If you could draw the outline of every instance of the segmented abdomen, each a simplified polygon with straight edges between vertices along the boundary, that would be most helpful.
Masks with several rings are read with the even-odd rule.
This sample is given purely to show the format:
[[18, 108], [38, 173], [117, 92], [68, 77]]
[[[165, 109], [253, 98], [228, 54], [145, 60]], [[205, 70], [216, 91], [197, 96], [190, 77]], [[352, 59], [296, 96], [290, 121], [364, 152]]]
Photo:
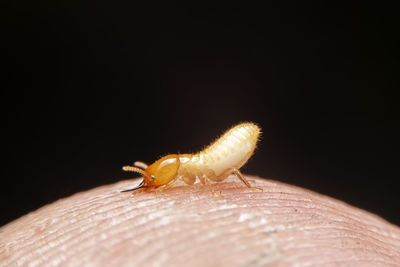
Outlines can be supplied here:
[[230, 168], [236, 168], [238, 169], [244, 165], [250, 157], [256, 147], [260, 132], [260, 128], [256, 125], [252, 123], [242, 123], [229, 130], [213, 143], [202, 151], [194, 155], [193, 156], [192, 163], [196, 162], [196, 165], [200, 168], [207, 168], [213, 171], [217, 177]]

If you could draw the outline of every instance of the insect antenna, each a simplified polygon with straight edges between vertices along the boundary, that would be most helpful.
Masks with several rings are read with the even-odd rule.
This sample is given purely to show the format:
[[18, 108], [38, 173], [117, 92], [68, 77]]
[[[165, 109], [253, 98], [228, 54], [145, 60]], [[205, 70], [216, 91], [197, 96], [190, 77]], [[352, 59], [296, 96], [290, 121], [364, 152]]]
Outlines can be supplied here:
[[135, 167], [138, 167], [145, 170], [148, 166], [146, 163], [138, 161], [135, 161], [134, 164]]
[[[150, 176], [143, 170], [139, 168], [131, 166], [124, 166], [121, 168], [125, 171], [136, 172], [141, 174], [145, 177], [150, 178]], [[143, 188], [145, 186], [144, 179], [143, 180], [137, 187], [136, 187], [129, 189], [127, 189], [120, 192], [127, 192], [137, 190]]]
[[150, 176], [143, 170], [139, 168], [131, 166], [124, 166], [121, 168], [125, 171], [136, 172], [142, 174], [142, 175], [148, 177], [146, 178], [150, 178]]

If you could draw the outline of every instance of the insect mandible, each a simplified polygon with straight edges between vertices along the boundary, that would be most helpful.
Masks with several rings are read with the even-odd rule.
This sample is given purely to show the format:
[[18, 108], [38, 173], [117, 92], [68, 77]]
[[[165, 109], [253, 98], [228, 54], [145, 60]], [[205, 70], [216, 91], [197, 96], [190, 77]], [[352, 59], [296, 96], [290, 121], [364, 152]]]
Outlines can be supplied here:
[[[245, 122], [237, 125], [228, 130], [219, 138], [210, 145], [200, 152], [195, 154], [171, 154], [163, 157], [152, 164], [148, 165], [140, 161], [136, 161], [133, 166], [124, 166], [122, 170], [140, 173], [143, 177], [142, 182], [137, 186], [133, 188], [121, 191], [122, 192], [134, 191], [139, 189], [150, 190], [159, 188], [163, 190], [170, 187], [179, 180], [183, 180], [186, 184], [191, 185], [195, 183], [196, 179], [199, 179], [201, 183], [207, 185], [215, 196], [221, 196], [213, 189], [212, 182], [219, 182], [224, 180], [232, 173], [236, 175], [247, 187], [252, 188], [250, 184], [239, 170], [248, 160], [252, 155], [256, 147], [261, 131], [259, 127], [255, 124], [250, 122]], [[254, 187], [257, 189], [262, 190], [261, 188]]]

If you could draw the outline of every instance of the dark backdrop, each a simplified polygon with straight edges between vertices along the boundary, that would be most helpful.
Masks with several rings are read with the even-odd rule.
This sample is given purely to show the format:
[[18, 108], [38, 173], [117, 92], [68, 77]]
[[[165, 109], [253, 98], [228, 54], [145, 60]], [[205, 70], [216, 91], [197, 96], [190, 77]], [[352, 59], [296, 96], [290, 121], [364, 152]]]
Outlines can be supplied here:
[[11, 1], [7, 5], [2, 41], [7, 45], [2, 62], [4, 68], [1, 94], [2, 108], [3, 156], [1, 190], [1, 225], [45, 204], [80, 191], [129, 178], [133, 175], [121, 172], [121, 166], [137, 160], [151, 162], [168, 153], [198, 151], [231, 126], [242, 121], [254, 121], [263, 128], [263, 137], [256, 153], [242, 171], [307, 188], [345, 201], [378, 214], [392, 222], [400, 225], [399, 196], [398, 118], [396, 112], [398, 101], [393, 92], [399, 87], [398, 21], [395, 7], [358, 4], [344, 6], [267, 1], [261, 6], [239, 3], [219, 4], [173, 4], [169, 1], [134, 4], [118, 3], [111, 1], [47, 1], [26, 3]]

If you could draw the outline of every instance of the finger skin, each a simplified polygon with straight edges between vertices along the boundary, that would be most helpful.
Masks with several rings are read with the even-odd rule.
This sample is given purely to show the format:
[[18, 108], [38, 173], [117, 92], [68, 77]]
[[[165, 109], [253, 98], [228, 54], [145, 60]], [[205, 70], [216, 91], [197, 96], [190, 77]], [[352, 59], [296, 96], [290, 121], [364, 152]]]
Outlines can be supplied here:
[[232, 177], [215, 185], [216, 191], [222, 193], [223, 198], [214, 197], [206, 186], [199, 184], [191, 186], [179, 186], [160, 192], [140, 192], [135, 195], [119, 192], [140, 183], [137, 179], [100, 187], [62, 199], [18, 219], [0, 228], [0, 266], [51, 266], [55, 265], [70, 266], [294, 266], [400, 266], [400, 228], [377, 216], [339, 201], [301, 188], [273, 181], [246, 176], [258, 186], [263, 188], [263, 192], [247, 188]]

